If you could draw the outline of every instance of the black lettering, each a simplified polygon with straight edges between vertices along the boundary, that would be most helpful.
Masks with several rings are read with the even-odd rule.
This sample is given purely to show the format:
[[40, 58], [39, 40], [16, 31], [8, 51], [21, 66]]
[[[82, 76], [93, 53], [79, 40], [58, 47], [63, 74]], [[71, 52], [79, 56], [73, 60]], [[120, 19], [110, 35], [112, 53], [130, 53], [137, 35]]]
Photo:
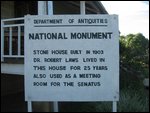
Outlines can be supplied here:
[[49, 66], [49, 68], [47, 69], [52, 70], [66, 70], [66, 66]]
[[90, 50], [86, 50], [86, 54], [90, 54]]
[[57, 62], [61, 62], [62, 60], [62, 58], [44, 58], [44, 62], [55, 62], [53, 63]]
[[82, 78], [100, 78], [102, 76], [99, 74], [79, 74], [79, 77]]
[[46, 67], [44, 66], [33, 66], [34, 70], [46, 70]]
[[81, 70], [81, 67], [79, 66], [70, 66], [70, 70]]
[[74, 86], [74, 82], [63, 82], [64, 84], [64, 86], [72, 86], [73, 87]]
[[33, 58], [33, 62], [40, 62], [40, 58]]
[[56, 39], [54, 40], [63, 39], [68, 39], [66, 35], [66, 33], [29, 33], [29, 39], [32, 40], [40, 40], [53, 39], [51, 40]]
[[68, 54], [67, 50], [51, 50], [51, 54], [59, 54], [64, 55]]
[[92, 50], [93, 54], [104, 54], [104, 51], [102, 50], [93, 50], [93, 52]]
[[112, 32], [98, 32], [92, 33], [94, 32], [85, 32], [83, 33], [71, 33], [71, 39], [111, 39], [112, 35]]
[[33, 86], [47, 86], [47, 82], [33, 82]]
[[67, 74], [66, 73], [65, 78], [71, 78], [71, 74]]
[[52, 82], [51, 81], [50, 86], [58, 86], [59, 87], [60, 86], [60, 82]]
[[83, 58], [83, 62], [97, 62], [97, 58]]
[[90, 66], [84, 66], [84, 70], [90, 70], [91, 69]]
[[90, 87], [96, 86], [100, 86], [102, 84], [99, 82], [78, 82], [78, 86], [81, 87], [87, 87], [92, 86]]
[[80, 50], [70, 50], [70, 54], [81, 54], [82, 51]]
[[34, 74], [33, 78], [46, 78], [46, 74]]
[[49, 51], [47, 50], [33, 50], [33, 54], [36, 55], [36, 54], [39, 55], [44, 55], [42, 54], [46, 55], [44, 54], [49, 54]]
[[52, 78], [62, 78], [63, 77], [62, 74], [50, 74], [49, 77]]
[[93, 70], [108, 70], [108, 67], [106, 66], [93, 66]]
[[99, 58], [99, 62], [105, 62], [105, 58]]
[[75, 75], [74, 73], [73, 78], [77, 78], [76, 73]]
[[78, 62], [78, 58], [65, 58], [65, 62]]

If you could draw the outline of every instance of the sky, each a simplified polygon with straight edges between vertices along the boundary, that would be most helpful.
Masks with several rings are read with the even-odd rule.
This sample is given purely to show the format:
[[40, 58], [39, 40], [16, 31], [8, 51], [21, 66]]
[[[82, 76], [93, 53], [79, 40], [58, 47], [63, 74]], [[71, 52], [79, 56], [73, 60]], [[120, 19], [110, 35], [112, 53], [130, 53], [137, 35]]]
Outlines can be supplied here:
[[109, 14], [117, 14], [119, 17], [119, 29], [121, 33], [121, 35], [126, 35], [132, 33], [132, 34], [141, 33], [147, 38], [149, 39], [149, 1], [101, 1], [105, 8]]

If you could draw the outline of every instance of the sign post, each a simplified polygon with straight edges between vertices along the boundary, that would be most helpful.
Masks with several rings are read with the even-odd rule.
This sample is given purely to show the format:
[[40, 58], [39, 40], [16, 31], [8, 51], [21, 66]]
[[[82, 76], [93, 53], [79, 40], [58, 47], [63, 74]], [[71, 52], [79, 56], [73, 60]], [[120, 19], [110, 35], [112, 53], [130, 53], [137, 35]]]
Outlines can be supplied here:
[[116, 112], [117, 112], [117, 102], [115, 101], [113, 101], [113, 110], [111, 111]]
[[32, 102], [30, 101], [27, 102], [28, 108], [28, 112], [32, 112]]
[[[115, 102], [119, 100], [119, 40], [118, 19], [117, 15], [55, 15], [49, 16], [44, 15], [40, 16], [26, 16], [25, 19], [25, 95], [26, 101], [81, 101], [111, 101]], [[114, 109], [117, 104], [113, 103]]]
[[[48, 1], [48, 15], [51, 15], [49, 16], [53, 15], [53, 1]], [[53, 102], [53, 106], [54, 112], [59, 112], [58, 102]]]

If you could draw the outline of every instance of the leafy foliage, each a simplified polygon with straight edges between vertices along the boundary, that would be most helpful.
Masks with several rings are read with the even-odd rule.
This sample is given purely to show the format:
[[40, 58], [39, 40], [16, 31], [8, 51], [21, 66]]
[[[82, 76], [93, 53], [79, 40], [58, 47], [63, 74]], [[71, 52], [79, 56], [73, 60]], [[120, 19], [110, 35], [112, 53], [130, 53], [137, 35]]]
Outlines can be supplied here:
[[[139, 74], [141, 75], [142, 71], [143, 73], [145, 69], [149, 67], [149, 40], [144, 37], [141, 33], [137, 33], [139, 34], [130, 34], [126, 36], [121, 36], [120, 39], [120, 59], [121, 69], [123, 69], [129, 72], [134, 73], [139, 75]], [[139, 76], [141, 77], [143, 76]]]

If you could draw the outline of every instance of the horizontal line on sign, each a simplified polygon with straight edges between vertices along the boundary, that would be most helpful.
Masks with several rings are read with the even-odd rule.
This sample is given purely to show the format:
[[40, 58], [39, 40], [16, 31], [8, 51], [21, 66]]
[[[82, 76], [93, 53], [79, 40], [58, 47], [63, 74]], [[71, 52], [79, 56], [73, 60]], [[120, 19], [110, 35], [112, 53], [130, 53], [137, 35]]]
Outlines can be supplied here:
[[81, 28], [81, 26], [86, 27], [84, 26], [97, 27], [107, 27], [107, 25], [36, 25], [33, 27], [76, 27], [80, 26]]

